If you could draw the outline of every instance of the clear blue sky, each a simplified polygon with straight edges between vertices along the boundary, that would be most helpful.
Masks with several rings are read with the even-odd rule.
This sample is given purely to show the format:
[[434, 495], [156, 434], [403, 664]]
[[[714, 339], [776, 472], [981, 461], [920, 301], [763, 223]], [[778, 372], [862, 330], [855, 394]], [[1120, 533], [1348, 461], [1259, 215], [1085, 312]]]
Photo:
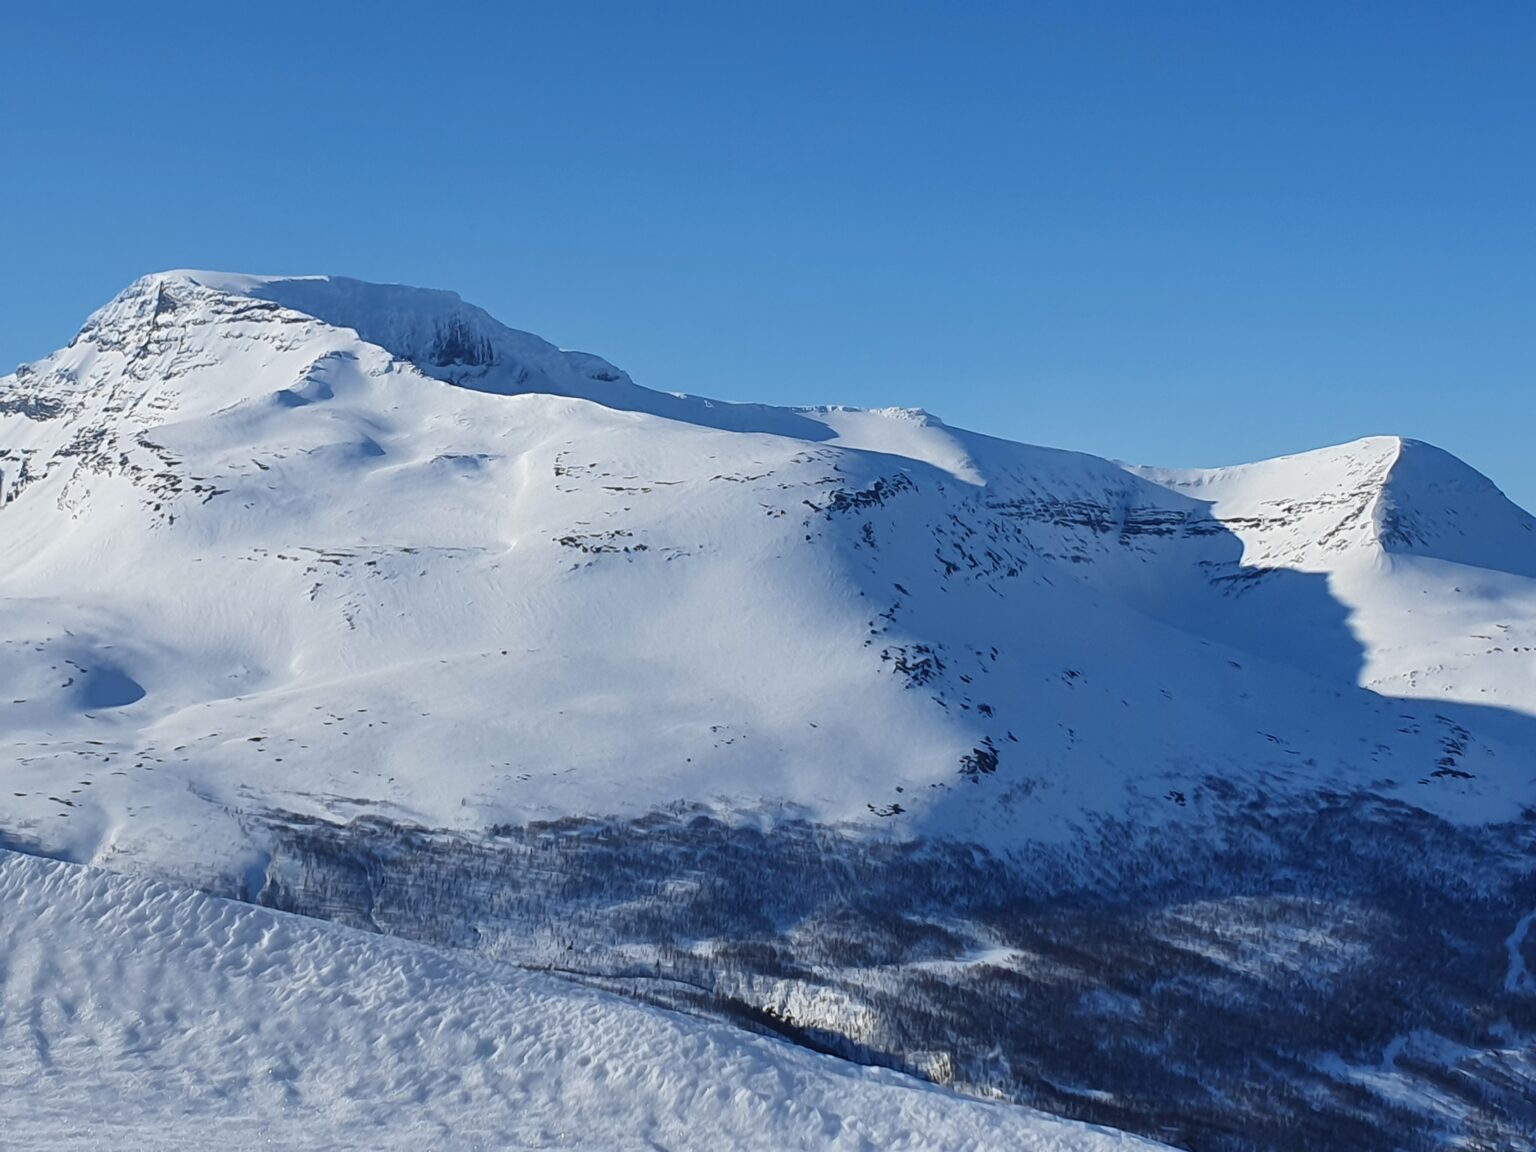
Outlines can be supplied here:
[[1469, 459], [1529, 508], [1536, 497], [1536, 3], [814, 3], [311, 3], [8, 5], [0, 19], [0, 365], [34, 358], [67, 341], [87, 313], [141, 272], [179, 265], [259, 272], [327, 272], [452, 288], [511, 324], [610, 357], [647, 385], [738, 399], [916, 405], [978, 430], [1143, 462], [1214, 465], [1390, 431], [1432, 440]]

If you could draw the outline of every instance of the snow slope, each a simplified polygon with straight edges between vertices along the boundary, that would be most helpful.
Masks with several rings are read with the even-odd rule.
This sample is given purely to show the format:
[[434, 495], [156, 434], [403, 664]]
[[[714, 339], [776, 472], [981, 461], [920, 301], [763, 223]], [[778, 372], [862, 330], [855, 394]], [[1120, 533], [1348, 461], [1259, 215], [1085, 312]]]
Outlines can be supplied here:
[[1142, 475], [1212, 504], [1212, 511], [1244, 539], [1246, 564], [1263, 567], [1279, 566], [1326, 574], [1331, 595], [1349, 610], [1351, 627], [1364, 650], [1360, 683], [1387, 695], [1490, 704], [1529, 714], [1536, 699], [1536, 659], [1532, 659], [1531, 580], [1536, 577], [1536, 519], [1507, 500], [1487, 478], [1433, 445], [1392, 437], [1379, 438], [1248, 466], [1200, 471], [1138, 469]]
[[747, 821], [793, 815], [890, 836], [945, 835], [999, 847], [1066, 837], [1098, 813], [1154, 824], [1193, 818], [1186, 801], [1213, 774], [1291, 793], [1356, 786], [1462, 822], [1509, 818], [1528, 802], [1536, 770], [1536, 540], [1532, 520], [1468, 467], [1430, 447], [1386, 437], [1243, 468], [1171, 473], [966, 433], [921, 412], [766, 408], [649, 391], [597, 357], [562, 351], [444, 293], [342, 280], [174, 272], [144, 278], [91, 318], [72, 345], [0, 382], [0, 753], [7, 762], [0, 831], [15, 846], [169, 876], [259, 869], [264, 854], [250, 818], [273, 811], [342, 822], [364, 815], [468, 832], [573, 814], [630, 817], [684, 803]]
[[92, 869], [0, 851], [0, 1142], [8, 1148], [206, 1149], [211, 1148], [656, 1149], [914, 1149], [1125, 1150], [1155, 1147], [1136, 1137], [1048, 1118], [1024, 1108], [968, 1099], [924, 1083], [577, 987], [553, 977], [473, 963], [460, 956]]

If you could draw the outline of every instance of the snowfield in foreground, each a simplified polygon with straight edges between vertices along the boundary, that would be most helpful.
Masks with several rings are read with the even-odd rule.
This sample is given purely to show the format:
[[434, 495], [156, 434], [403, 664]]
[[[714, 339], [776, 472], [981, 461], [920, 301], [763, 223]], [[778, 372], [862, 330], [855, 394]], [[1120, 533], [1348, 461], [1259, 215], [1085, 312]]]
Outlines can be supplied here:
[[99, 870], [0, 852], [0, 1139], [5, 1148], [219, 1149], [253, 1147], [313, 1148], [900, 1149], [1134, 1150], [1156, 1147], [1134, 1137], [1050, 1118], [1023, 1108], [970, 1099], [891, 1073], [859, 1066], [526, 972]]

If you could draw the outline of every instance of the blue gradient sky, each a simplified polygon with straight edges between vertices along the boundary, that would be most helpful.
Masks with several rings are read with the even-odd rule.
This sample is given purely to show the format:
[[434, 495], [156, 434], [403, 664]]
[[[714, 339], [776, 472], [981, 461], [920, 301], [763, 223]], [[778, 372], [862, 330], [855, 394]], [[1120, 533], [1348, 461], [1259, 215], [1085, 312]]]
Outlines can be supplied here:
[[652, 387], [775, 402], [921, 405], [956, 423], [1010, 437], [1171, 466], [1228, 463], [1388, 431], [1433, 440], [1480, 467], [1529, 508], [1536, 499], [1536, 4], [1087, 3], [933, 4], [166, 4], [9, 5], [1, 15], [0, 366], [36, 357], [67, 341], [87, 313], [141, 272], [175, 266], [340, 274], [453, 288], [515, 326], [606, 355]]

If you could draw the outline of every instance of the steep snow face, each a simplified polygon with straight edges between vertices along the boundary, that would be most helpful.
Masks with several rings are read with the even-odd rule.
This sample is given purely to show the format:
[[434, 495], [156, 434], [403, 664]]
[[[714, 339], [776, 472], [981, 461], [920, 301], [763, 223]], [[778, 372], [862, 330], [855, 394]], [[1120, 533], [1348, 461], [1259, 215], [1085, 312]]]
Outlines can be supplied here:
[[1536, 518], [1510, 502], [1487, 478], [1435, 446], [1396, 437], [1375, 437], [1340, 446], [1249, 465], [1208, 470], [1131, 469], [1144, 477], [1212, 503], [1214, 513], [1244, 538], [1246, 563], [1327, 571], [1348, 558], [1418, 556], [1530, 578], [1536, 576]]
[[1536, 518], [1509, 501], [1490, 480], [1451, 455], [1431, 445], [1411, 440], [1401, 440], [1377, 509], [1378, 540], [1389, 553], [1426, 558], [1536, 579]]
[[923, 1083], [585, 989], [556, 979], [148, 882], [0, 851], [0, 1123], [10, 1147], [155, 1149], [258, 1148], [373, 1148], [834, 1149], [1010, 1148], [1043, 1152], [1129, 1152], [1161, 1146], [1102, 1128], [1056, 1120], [1024, 1108], [968, 1099]]
[[874, 836], [955, 835], [1005, 849], [1109, 814], [1154, 824], [1191, 818], [1186, 802], [1213, 775], [1289, 790], [1361, 786], [1460, 820], [1518, 813], [1532, 784], [1536, 602], [1527, 549], [1506, 539], [1530, 521], [1477, 476], [1434, 450], [1385, 438], [1235, 470], [1165, 473], [954, 430], [922, 412], [740, 406], [645, 390], [603, 361], [515, 332], [450, 294], [338, 280], [171, 273], [144, 278], [94, 316], [70, 347], [0, 382], [0, 571], [0, 753], [11, 763], [0, 828], [10, 840], [68, 856], [196, 876], [261, 860], [249, 819], [272, 810], [337, 821], [372, 816], [468, 832], [573, 814], [637, 816], [676, 804], [703, 806], [737, 821], [797, 817], [858, 826]]
[[[1331, 595], [1350, 612], [1350, 625], [1362, 648], [1360, 683], [1389, 695], [1494, 705], [1528, 715], [1536, 709], [1536, 639], [1531, 580], [1536, 577], [1536, 518], [1509, 501], [1487, 478], [1435, 446], [1395, 437], [1380, 437], [1257, 464], [1210, 470], [1134, 469], [1139, 475], [1210, 503], [1212, 514], [1244, 542], [1244, 563], [1260, 568], [1283, 567], [1326, 574]], [[1506, 718], [1491, 716], [1486, 719], [1502, 728]]]
[[272, 301], [292, 311], [318, 318], [333, 327], [352, 329], [363, 339], [437, 377], [471, 385], [483, 383], [488, 391], [535, 391], [568, 395], [602, 392], [604, 385], [630, 385], [627, 375], [596, 356], [562, 350], [536, 336], [508, 328], [450, 292], [395, 285], [380, 285], [337, 277], [253, 278], [191, 272], [182, 274], [188, 281], [218, 290]]
[[1358, 556], [1378, 543], [1377, 513], [1384, 488], [1401, 449], [1396, 437], [1375, 437], [1340, 446], [1246, 465], [1206, 470], [1131, 469], [1148, 479], [1210, 503], [1213, 513], [1244, 541], [1244, 561], [1255, 567], [1327, 571], [1345, 558]]

